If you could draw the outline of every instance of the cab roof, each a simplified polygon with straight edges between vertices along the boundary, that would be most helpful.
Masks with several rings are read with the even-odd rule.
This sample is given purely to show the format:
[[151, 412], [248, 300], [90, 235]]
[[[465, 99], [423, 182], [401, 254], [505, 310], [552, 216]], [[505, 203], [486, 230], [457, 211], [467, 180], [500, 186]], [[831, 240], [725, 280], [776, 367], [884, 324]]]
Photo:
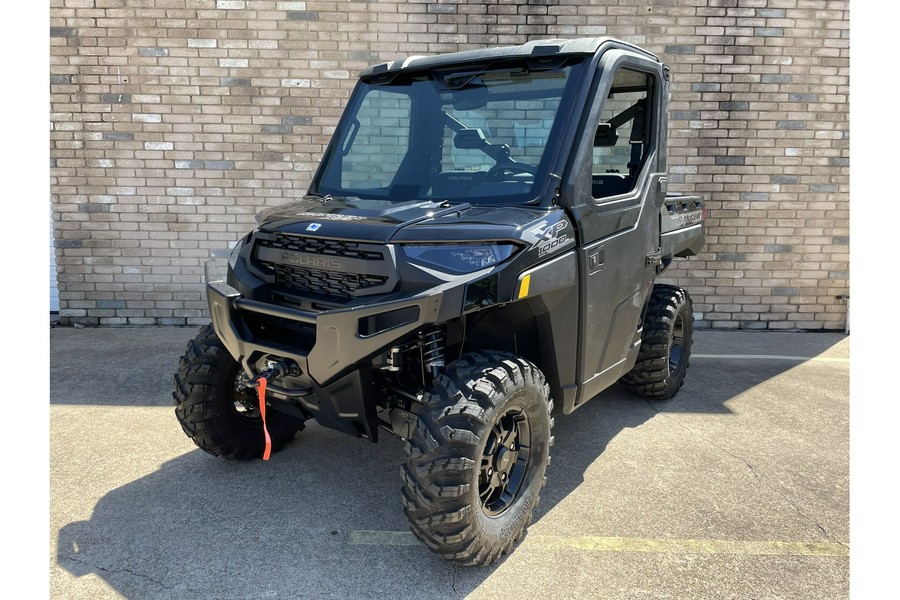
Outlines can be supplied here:
[[633, 44], [609, 37], [597, 37], [593, 38], [535, 40], [516, 46], [502, 46], [435, 55], [414, 55], [371, 66], [360, 73], [360, 79], [405, 71], [422, 70], [511, 58], [549, 58], [565, 55], [593, 55], [604, 45], [633, 51], [659, 62], [657, 56]]

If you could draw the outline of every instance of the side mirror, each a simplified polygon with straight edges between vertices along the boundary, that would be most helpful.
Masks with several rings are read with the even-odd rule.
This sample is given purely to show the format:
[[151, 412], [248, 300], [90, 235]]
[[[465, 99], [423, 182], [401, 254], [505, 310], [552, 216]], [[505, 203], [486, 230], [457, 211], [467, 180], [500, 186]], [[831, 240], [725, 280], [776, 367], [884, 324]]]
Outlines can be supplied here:
[[454, 137], [454, 147], [461, 149], [476, 149], [481, 150], [489, 145], [481, 129], [479, 128], [466, 128], [458, 131]]
[[599, 124], [595, 133], [593, 147], [608, 147], [616, 145], [618, 137], [616, 130], [611, 123], [605, 122]]

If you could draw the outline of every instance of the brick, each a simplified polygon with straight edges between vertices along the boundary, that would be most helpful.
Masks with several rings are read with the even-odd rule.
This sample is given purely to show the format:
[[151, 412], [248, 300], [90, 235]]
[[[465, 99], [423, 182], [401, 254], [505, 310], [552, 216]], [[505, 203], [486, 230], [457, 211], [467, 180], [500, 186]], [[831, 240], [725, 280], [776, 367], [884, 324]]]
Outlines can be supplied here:
[[225, 68], [241, 68], [249, 66], [249, 59], [223, 58], [219, 60], [219, 66]]
[[797, 296], [800, 292], [799, 288], [795, 287], [774, 287], [770, 289], [773, 296]]
[[234, 169], [234, 161], [228, 160], [210, 160], [205, 162], [205, 169], [227, 170]]
[[457, 14], [457, 5], [449, 3], [429, 3], [426, 9], [428, 13], [453, 14]]
[[754, 35], [761, 37], [784, 37], [784, 29], [777, 27], [755, 27], [754, 30]]
[[162, 116], [158, 114], [146, 113], [136, 113], [132, 115], [132, 121], [136, 122], [149, 123], [158, 123], [162, 121]]
[[98, 300], [96, 304], [98, 308], [105, 309], [124, 309], [127, 305], [125, 301], [121, 300]]
[[224, 87], [230, 87], [251, 86], [251, 81], [247, 78], [224, 77], [220, 79], [220, 85]]
[[668, 54], [679, 55], [690, 55], [695, 53], [695, 45], [667, 45], [664, 49], [664, 53]]
[[319, 13], [315, 11], [292, 11], [287, 13], [288, 20], [297, 21], [317, 21], [319, 18]]
[[201, 160], [175, 160], [175, 169], [201, 169], [205, 168], [205, 163]]
[[109, 93], [105, 94], [101, 94], [100, 98], [100, 102], [121, 104], [126, 103], [131, 103], [132, 99], [131, 94], [123, 93]]
[[745, 253], [717, 253], [716, 258], [717, 260], [738, 262], [742, 262], [747, 260]]
[[174, 144], [171, 142], [145, 142], [144, 147], [147, 150], [160, 150], [165, 151], [174, 149]]
[[109, 131], [105, 131], [102, 135], [102, 139], [109, 141], [129, 141], [133, 139], [133, 134], [129, 132]]
[[288, 134], [292, 133], [292, 127], [288, 125], [265, 125], [261, 127], [261, 133], [274, 134]]
[[771, 183], [776, 184], [795, 184], [799, 183], [800, 178], [796, 175], [779, 175], [770, 176]]
[[769, 201], [769, 193], [765, 192], [744, 192], [740, 194], [741, 200], [752, 201]]
[[203, 38], [202, 39], [196, 38], [188, 38], [187, 43], [188, 47], [193, 48], [217, 48], [217, 39]]
[[373, 62], [378, 61], [379, 57], [377, 52], [368, 50], [351, 50], [349, 54], [350, 60], [356, 60], [360, 61]]
[[164, 57], [169, 56], [169, 49], [162, 47], [143, 47], [138, 49], [139, 56], [148, 57]]
[[108, 204], [82, 204], [78, 206], [78, 211], [86, 213], [92, 213], [109, 212], [110, 209]]

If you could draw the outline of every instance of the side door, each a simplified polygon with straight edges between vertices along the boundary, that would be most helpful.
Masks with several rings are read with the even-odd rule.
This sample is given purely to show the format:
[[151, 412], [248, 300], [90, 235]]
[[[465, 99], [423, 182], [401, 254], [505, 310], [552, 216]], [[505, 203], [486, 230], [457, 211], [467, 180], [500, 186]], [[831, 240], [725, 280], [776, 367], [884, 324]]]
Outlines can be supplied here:
[[572, 171], [575, 216], [579, 226], [579, 272], [581, 300], [579, 359], [580, 386], [575, 405], [581, 404], [614, 383], [633, 366], [639, 347], [643, 312], [656, 272], [655, 256], [659, 241], [659, 213], [665, 194], [665, 99], [668, 92], [663, 65], [626, 51], [610, 49], [601, 59], [596, 77], [593, 100], [584, 129], [575, 166]]

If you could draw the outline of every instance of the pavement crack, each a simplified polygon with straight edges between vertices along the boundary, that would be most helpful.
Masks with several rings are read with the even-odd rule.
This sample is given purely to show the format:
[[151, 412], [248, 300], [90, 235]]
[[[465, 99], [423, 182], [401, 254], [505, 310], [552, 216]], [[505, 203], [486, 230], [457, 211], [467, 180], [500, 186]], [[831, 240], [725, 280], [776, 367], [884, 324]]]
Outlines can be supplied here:
[[457, 588], [459, 571], [459, 567], [457, 565], [453, 565], [451, 576], [451, 588], [456, 598], [463, 599], [463, 594], [459, 592]]
[[733, 458], [743, 463], [754, 476], [757, 479], [764, 483], [763, 477], [757, 472], [751, 463], [742, 457], [737, 455], [723, 447], [719, 446], [713, 443], [712, 445]]
[[644, 398], [644, 400], [646, 404], [650, 407], [651, 410], [657, 414], [657, 415], [662, 414], [661, 412], [654, 403], [649, 399]]
[[690, 428], [658, 410], [648, 399], [647, 403], [657, 414], [676, 423], [677, 426], [699, 439], [745, 465], [759, 483], [767, 489], [781, 497], [800, 517], [804, 521], [811, 522], [820, 533], [824, 539], [830, 542], [836, 542], [824, 527], [813, 518], [804, 513], [800, 506], [784, 492], [768, 482], [766, 478], [757, 471], [751, 462], [720, 445], [716, 443], [707, 436], [697, 433]]
[[839, 541], [840, 540], [834, 540], [825, 528], [819, 522], [814, 523], [821, 533], [824, 538], [830, 542], [841, 544], [849, 549], [849, 545]]
[[175, 589], [174, 587], [166, 584], [147, 575], [125, 568], [121, 568], [117, 569], [104, 567], [85, 560], [82, 560], [71, 555], [60, 555], [57, 561], [66, 560], [76, 563], [84, 568], [89, 572], [94, 572], [100, 575], [121, 574], [126, 574], [142, 580], [148, 581], [162, 589], [168, 591]]
[[778, 495], [799, 515], [802, 520], [811, 521], [827, 541], [832, 542], [834, 541], [823, 526], [814, 519], [806, 514], [798, 504], [784, 492], [771, 484], [761, 475], [756, 470], [752, 464], [742, 457], [716, 444], [711, 444], [733, 458], [742, 462], [754, 476], [760, 484], [770, 491]]

